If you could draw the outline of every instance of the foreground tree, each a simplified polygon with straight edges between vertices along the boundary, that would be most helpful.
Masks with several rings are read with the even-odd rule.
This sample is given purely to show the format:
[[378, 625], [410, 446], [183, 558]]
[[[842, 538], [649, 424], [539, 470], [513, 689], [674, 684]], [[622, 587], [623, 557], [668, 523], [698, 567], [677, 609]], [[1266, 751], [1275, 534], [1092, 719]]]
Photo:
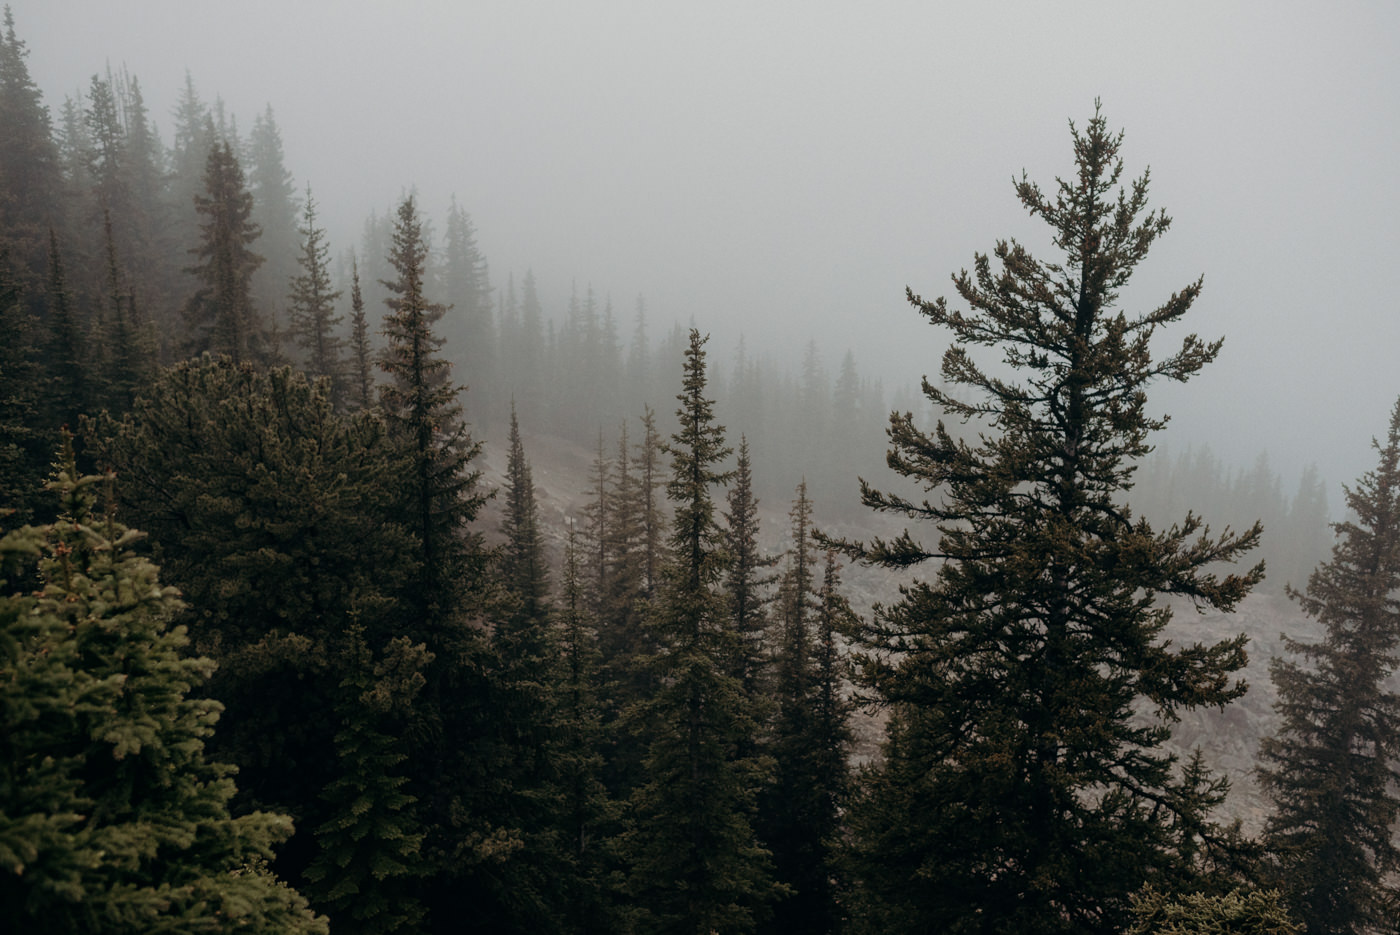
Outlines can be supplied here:
[[1394, 596], [1400, 587], [1400, 404], [1396, 402], [1384, 447], [1377, 443], [1381, 463], [1344, 494], [1351, 519], [1334, 525], [1337, 538], [1331, 559], [1312, 573], [1304, 593], [1289, 590], [1304, 612], [1326, 628], [1322, 642], [1311, 644], [1285, 638], [1285, 647], [1296, 660], [1276, 658], [1270, 663], [1282, 722], [1278, 734], [1262, 742], [1260, 779], [1277, 808], [1266, 825], [1265, 842], [1275, 857], [1285, 895], [1308, 934], [1371, 932], [1393, 922], [1398, 893], [1393, 874], [1400, 866], [1400, 853], [1394, 838], [1400, 804], [1400, 697], [1391, 684], [1400, 637], [1400, 612]]
[[[1257, 543], [1259, 528], [1212, 538], [1194, 514], [1163, 532], [1154, 530], [1123, 504], [1150, 433], [1165, 423], [1146, 411], [1146, 387], [1157, 378], [1186, 381], [1215, 357], [1220, 345], [1189, 336], [1167, 357], [1152, 356], [1158, 330], [1183, 318], [1201, 290], [1198, 279], [1150, 311], [1132, 315], [1115, 309], [1119, 294], [1170, 219], [1147, 208], [1148, 175], [1121, 187], [1120, 142], [1097, 111], [1083, 132], [1071, 126], [1076, 169], [1051, 198], [1023, 176], [1014, 189], [1027, 212], [1047, 223], [1060, 260], [1039, 261], [1016, 241], [999, 241], [993, 254], [952, 278], [968, 312], [907, 294], [921, 314], [953, 335], [941, 367], [945, 385], [963, 387], [966, 397], [924, 382], [923, 391], [937, 407], [983, 429], [974, 443], [955, 437], [943, 423], [926, 433], [908, 413], [890, 416], [891, 469], [942, 497], [918, 502], [862, 484], [862, 499], [871, 508], [934, 524], [939, 545], [926, 548], [907, 531], [892, 540], [840, 544], [866, 562], [899, 569], [941, 559], [936, 581], [911, 583], [862, 633], [861, 679], [870, 697], [889, 708], [888, 741], [852, 812], [854, 859], [867, 931], [1111, 932], [1124, 926], [1130, 893], [1181, 868], [1174, 829], [1200, 796], [1186, 794], [1163, 744], [1179, 709], [1226, 704], [1245, 690], [1231, 675], [1244, 665], [1244, 636], [1212, 645], [1175, 646], [1161, 637], [1171, 611], [1157, 606], [1158, 594], [1183, 595], [1202, 605], [1229, 611], [1262, 576], [1262, 567], [1218, 579], [1206, 566], [1235, 560]], [[979, 345], [1000, 350], [1007, 369], [984, 370], [968, 351]]]
[[312, 915], [300, 895], [278, 882], [266, 868], [274, 849], [293, 830], [287, 816], [258, 812], [232, 818], [228, 806], [235, 789], [228, 767], [206, 760], [204, 746], [221, 709], [216, 702], [188, 697], [214, 667], [209, 659], [185, 655], [185, 630], [166, 626], [179, 601], [173, 588], [161, 586], [155, 566], [132, 550], [139, 536], [94, 508], [101, 477], [77, 477], [70, 446], [51, 487], [60, 500], [60, 521], [48, 526], [22, 529], [0, 539], [0, 558], [9, 574], [20, 561], [39, 559], [42, 591], [0, 597], [0, 914], [15, 931], [38, 933], [139, 933], [165, 931], [327, 932], [325, 920]]

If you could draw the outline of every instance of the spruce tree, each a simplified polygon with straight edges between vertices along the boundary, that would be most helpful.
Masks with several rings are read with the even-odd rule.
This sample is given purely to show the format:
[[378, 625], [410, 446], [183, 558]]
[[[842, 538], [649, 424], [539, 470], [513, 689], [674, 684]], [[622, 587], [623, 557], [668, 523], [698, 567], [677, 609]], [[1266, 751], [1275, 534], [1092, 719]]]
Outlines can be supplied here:
[[666, 568], [651, 622], [662, 644], [655, 662], [658, 689], [645, 708], [651, 739], [645, 763], [646, 781], [631, 797], [635, 825], [627, 837], [632, 866], [631, 887], [644, 914], [638, 928], [643, 932], [702, 934], [753, 931], [776, 892], [766, 851], [758, 842], [751, 827], [754, 793], [760, 778], [756, 761], [742, 752], [751, 748], [753, 727], [739, 681], [729, 673], [735, 642], [720, 584], [728, 561], [710, 490], [730, 477], [718, 465], [730, 455], [721, 426], [714, 422], [712, 401], [706, 397], [704, 339], [692, 328], [677, 414], [681, 425], [666, 448], [673, 460], [667, 494], [675, 509], [670, 541], [673, 558]]
[[186, 301], [183, 312], [186, 329], [186, 350], [195, 355], [206, 351], [228, 355], [236, 362], [266, 360], [271, 353], [263, 322], [252, 297], [251, 278], [263, 259], [250, 248], [261, 232], [252, 219], [253, 201], [244, 184], [244, 174], [231, 144], [225, 139], [213, 145], [205, 162], [204, 193], [195, 197], [195, 209], [201, 217], [198, 247], [191, 250], [198, 262], [187, 270], [199, 282], [196, 292]]
[[403, 485], [407, 524], [421, 547], [419, 602], [424, 613], [454, 615], [462, 609], [465, 596], [480, 576], [483, 553], [478, 536], [465, 531], [486, 498], [478, 489], [480, 471], [471, 466], [482, 446], [472, 439], [463, 420], [458, 388], [450, 379], [450, 364], [441, 354], [442, 341], [435, 329], [446, 307], [430, 301], [426, 293], [428, 246], [413, 197], [408, 197], [398, 208], [389, 260], [398, 277], [382, 283], [390, 293], [383, 330], [388, 344], [379, 364], [390, 380], [381, 387], [381, 404], [391, 430], [404, 446], [411, 466]]
[[0, 541], [7, 574], [16, 559], [38, 557], [43, 590], [0, 598], [0, 897], [0, 913], [18, 931], [38, 933], [197, 931], [327, 932], [325, 920], [312, 915], [300, 895], [278, 882], [266, 868], [275, 846], [292, 832], [289, 817], [259, 811], [232, 818], [228, 806], [235, 790], [229, 767], [208, 760], [203, 749], [221, 709], [216, 702], [188, 697], [214, 667], [209, 659], [186, 655], [184, 628], [166, 625], [180, 602], [174, 589], [160, 584], [156, 567], [133, 550], [139, 535], [95, 508], [100, 477], [77, 477], [71, 446], [67, 447], [51, 486], [60, 500], [60, 521], [46, 527], [21, 529]]
[[[736, 651], [730, 671], [739, 681], [751, 704], [762, 706], [764, 698], [761, 689], [766, 660], [767, 605], [770, 599], [767, 589], [774, 579], [766, 570], [776, 564], [776, 559], [762, 556], [759, 545], [758, 499], [754, 492], [751, 461], [747, 439], [741, 436], [733, 479], [727, 494], [728, 510], [725, 514], [725, 542], [730, 559], [725, 588], [730, 606]], [[761, 721], [764, 714], [756, 709], [753, 715]]]
[[299, 229], [302, 239], [298, 262], [301, 270], [291, 278], [288, 297], [288, 333], [303, 354], [306, 373], [312, 377], [330, 381], [333, 399], [340, 400], [343, 390], [341, 351], [342, 340], [334, 333], [342, 318], [335, 311], [335, 304], [340, 297], [340, 291], [331, 289], [329, 265], [329, 248], [325, 242], [325, 231], [317, 225], [316, 205], [308, 184], [303, 212], [303, 223]]
[[1380, 463], [1344, 493], [1351, 519], [1333, 525], [1337, 536], [1331, 559], [1312, 572], [1305, 592], [1288, 591], [1305, 614], [1324, 625], [1323, 641], [1311, 644], [1285, 637], [1284, 644], [1293, 659], [1273, 658], [1270, 672], [1278, 691], [1279, 732], [1261, 745], [1260, 780], [1276, 806], [1265, 827], [1265, 843], [1276, 859], [1278, 877], [1295, 915], [1310, 935], [1372, 932], [1392, 923], [1398, 895], [1393, 873], [1400, 869], [1400, 850], [1395, 843], [1400, 802], [1400, 697], [1392, 683], [1400, 640], [1400, 615], [1394, 597], [1400, 586], [1400, 404], [1396, 402], [1384, 445], [1376, 443]]
[[370, 344], [367, 318], [358, 269], [358, 261], [352, 258], [350, 368], [351, 396], [356, 409], [367, 409], [373, 404], [373, 356]]
[[[878, 932], [938, 931], [1108, 933], [1125, 924], [1129, 894], [1181, 868], [1172, 828], [1194, 800], [1182, 794], [1174, 757], [1162, 748], [1178, 710], [1223, 705], [1245, 692], [1232, 675], [1244, 665], [1244, 636], [1214, 644], [1175, 645], [1161, 635], [1171, 615], [1158, 595], [1182, 595], [1205, 607], [1229, 611], [1262, 576], [1262, 567], [1218, 578], [1207, 566], [1237, 560], [1258, 542], [1259, 529], [1212, 538], [1194, 513], [1164, 532], [1135, 517], [1124, 502], [1150, 434], [1166, 421], [1147, 412], [1147, 387], [1154, 379], [1187, 380], [1215, 357], [1220, 344], [1187, 336], [1175, 351], [1156, 358], [1159, 331], [1182, 318], [1200, 293], [1199, 279], [1143, 313], [1118, 310], [1119, 295], [1170, 219], [1147, 208], [1148, 174], [1121, 186], [1120, 140], [1097, 111], [1082, 132], [1072, 125], [1075, 170], [1049, 197], [1023, 175], [1013, 186], [1024, 209], [1048, 225], [1056, 259], [1040, 260], [1015, 239], [1002, 241], [952, 280], [968, 311], [907, 292], [909, 300], [930, 323], [951, 333], [939, 387], [924, 380], [925, 397], [947, 414], [977, 425], [973, 440], [958, 439], [942, 422], [926, 432], [908, 412], [890, 416], [890, 468], [939, 496], [919, 501], [861, 485], [868, 507], [933, 524], [938, 544], [926, 547], [907, 530], [893, 539], [843, 544], [856, 558], [897, 570], [939, 559], [935, 581], [915, 580], [862, 631], [861, 681], [890, 714], [883, 754], [850, 813], [864, 927]], [[987, 370], [972, 354], [979, 346], [994, 349], [1002, 360]]]

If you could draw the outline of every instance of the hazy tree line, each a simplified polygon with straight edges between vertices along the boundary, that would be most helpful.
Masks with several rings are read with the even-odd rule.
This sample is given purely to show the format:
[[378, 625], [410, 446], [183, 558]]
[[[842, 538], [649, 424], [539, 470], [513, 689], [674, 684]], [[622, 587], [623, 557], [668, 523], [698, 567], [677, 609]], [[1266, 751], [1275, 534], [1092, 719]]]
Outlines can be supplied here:
[[[413, 197], [368, 222], [360, 252], [333, 260], [311, 190], [296, 192], [269, 107], [242, 142], [235, 121], [186, 82], [169, 147], [154, 134], [135, 77], [106, 74], [52, 117], [33, 85], [9, 10], [0, 47], [0, 436], [6, 533], [0, 540], [0, 909], [25, 931], [253, 931], [924, 932], [1368, 932], [1394, 929], [1399, 708], [1391, 686], [1400, 627], [1400, 405], [1370, 471], [1349, 490], [1330, 559], [1316, 563], [1326, 498], [1311, 474], [1290, 504], [1266, 463], [1230, 477], [1204, 452], [1152, 461], [1145, 388], [1156, 379], [1189, 380], [1220, 347], [1191, 337], [1160, 359], [1148, 344], [1189, 312], [1199, 281], [1137, 317], [1116, 311], [1115, 296], [1170, 220], [1147, 207], [1147, 178], [1120, 181], [1119, 141], [1098, 114], [1074, 134], [1075, 172], [1048, 194], [1023, 179], [1016, 196], [1051, 229], [1063, 260], [1045, 264], [1008, 240], [953, 280], [964, 310], [909, 294], [918, 312], [955, 335], [938, 380], [885, 414], [882, 388], [845, 359], [833, 378], [811, 345], [795, 377], [740, 349], [731, 365], [712, 364], [694, 327], [652, 339], [639, 301], [626, 343], [609, 300], [584, 286], [559, 320], [546, 315], [531, 274], [493, 287], [467, 211], [453, 204], [436, 239]], [[1263, 747], [1260, 774], [1277, 807], [1258, 841], [1214, 817], [1228, 790], [1198, 755], [1181, 763], [1162, 749], [1177, 711], [1238, 699], [1245, 639], [1180, 647], [1162, 639], [1165, 593], [1228, 611], [1263, 579], [1253, 514], [1288, 517], [1307, 534], [1275, 553], [1326, 636], [1273, 663], [1284, 727]], [[548, 550], [520, 425], [597, 445], [584, 514]], [[844, 540], [818, 533], [816, 484], [850, 484], [858, 468], [864, 505], [919, 523], [893, 539]], [[842, 596], [840, 555], [891, 569], [930, 568], [863, 620]], [[783, 552], [761, 549], [757, 504], [766, 469], [797, 462]], [[849, 716], [859, 702], [883, 713], [886, 739], [872, 764], [851, 769]], [[508, 426], [507, 483], [487, 489], [475, 425]], [[993, 378], [974, 359], [979, 344], [1006, 353], [1017, 377]], [[1236, 531], [1210, 535], [1199, 517], [1217, 506]], [[893, 486], [853, 459], [885, 452]], [[482, 529], [481, 508], [498, 497], [501, 528]]]

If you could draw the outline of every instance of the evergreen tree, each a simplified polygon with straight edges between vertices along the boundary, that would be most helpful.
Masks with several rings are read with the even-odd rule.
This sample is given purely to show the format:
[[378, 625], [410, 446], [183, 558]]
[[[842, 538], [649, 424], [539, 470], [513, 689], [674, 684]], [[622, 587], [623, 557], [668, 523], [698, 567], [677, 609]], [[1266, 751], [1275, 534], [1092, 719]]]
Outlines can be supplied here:
[[351, 392], [356, 408], [367, 409], [372, 405], [373, 377], [373, 361], [369, 338], [368, 326], [360, 280], [357, 260], [352, 259], [351, 311], [351, 338], [350, 342], [351, 364]]
[[567, 534], [557, 610], [559, 650], [563, 668], [557, 694], [558, 736], [556, 755], [562, 802], [560, 825], [568, 874], [560, 883], [566, 930], [581, 933], [618, 931], [620, 927], [614, 913], [616, 860], [609, 845], [616, 833], [620, 810], [604, 784], [604, 707], [597, 691], [602, 669], [596, 629], [588, 612], [580, 566], [577, 531], [571, 521]]
[[160, 585], [155, 566], [132, 551], [138, 535], [94, 508], [99, 477], [77, 477], [69, 446], [52, 485], [62, 504], [59, 523], [9, 534], [0, 543], [8, 573], [15, 559], [39, 557], [42, 591], [0, 598], [0, 719], [0, 906], [8, 923], [32, 933], [195, 931], [326, 932], [325, 920], [312, 915], [299, 895], [278, 882], [265, 867], [275, 845], [291, 833], [290, 819], [257, 811], [234, 819], [228, 810], [234, 787], [229, 768], [205, 759], [204, 747], [221, 706], [187, 696], [212, 670], [211, 660], [184, 655], [184, 629], [166, 627], [179, 602], [174, 589]]
[[236, 362], [263, 360], [270, 354], [262, 320], [254, 304], [251, 288], [251, 276], [263, 260], [250, 248], [261, 232], [251, 218], [253, 201], [245, 186], [242, 168], [228, 140], [216, 143], [209, 151], [204, 176], [204, 195], [195, 197], [196, 210], [201, 217], [199, 246], [192, 250], [198, 262], [187, 270], [200, 282], [197, 291], [186, 302], [183, 312], [187, 333], [187, 348], [193, 355], [208, 351], [228, 355]]
[[16, 510], [11, 522], [25, 522], [34, 519], [34, 511], [43, 500], [38, 488], [43, 481], [54, 427], [44, 422], [48, 411], [45, 402], [43, 373], [39, 359], [41, 344], [38, 323], [30, 312], [6, 243], [0, 238], [0, 331], [6, 338], [0, 345], [0, 510]]
[[538, 620], [543, 616], [548, 592], [548, 565], [530, 466], [526, 459], [515, 412], [512, 406], [510, 424], [506, 484], [506, 502], [502, 528], [506, 541], [501, 563], [501, 578], [506, 589], [518, 604], [517, 614], [525, 619]]
[[445, 324], [444, 336], [475, 388], [473, 395], [478, 415], [475, 421], [484, 421], [491, 408], [489, 391], [496, 381], [497, 341], [492, 314], [493, 308], [487, 263], [477, 244], [475, 227], [469, 215], [453, 198], [448, 209], [443, 247], [441, 289], [452, 314]]
[[302, 239], [299, 258], [300, 272], [291, 279], [288, 297], [288, 333], [304, 355], [306, 372], [314, 378], [326, 379], [330, 382], [333, 399], [339, 400], [343, 391], [342, 384], [341, 339], [334, 333], [342, 318], [335, 311], [335, 304], [341, 296], [341, 291], [331, 289], [329, 266], [329, 249], [325, 241], [325, 231], [317, 225], [316, 205], [308, 184], [303, 212], [303, 225], [299, 229]]
[[1276, 658], [1270, 663], [1282, 722], [1277, 735], [1262, 742], [1259, 778], [1276, 806], [1265, 829], [1265, 843], [1277, 858], [1279, 877], [1294, 914], [1309, 935], [1373, 932], [1392, 924], [1398, 894], [1393, 875], [1400, 867], [1400, 849], [1394, 843], [1400, 809], [1400, 696], [1388, 682], [1396, 669], [1400, 630], [1395, 594], [1400, 585], [1400, 403], [1396, 402], [1384, 446], [1377, 443], [1380, 464], [1344, 493], [1352, 519], [1334, 525], [1337, 539], [1331, 559], [1313, 571], [1305, 592], [1289, 591], [1304, 612], [1326, 628], [1322, 642], [1310, 644], [1284, 637], [1285, 647], [1297, 660]]
[[752, 748], [752, 726], [739, 682], [728, 672], [735, 644], [720, 586], [727, 559], [710, 489], [729, 478], [717, 465], [731, 454], [705, 393], [704, 339], [692, 328], [678, 415], [681, 425], [666, 450], [672, 455], [672, 470], [666, 493], [675, 506], [671, 537], [672, 556], [652, 618], [662, 646], [655, 662], [659, 687], [646, 709], [652, 737], [645, 764], [647, 781], [631, 797], [636, 826], [629, 834], [633, 890], [643, 911], [641, 931], [687, 933], [752, 932], [778, 889], [771, 880], [767, 853], [756, 840], [750, 823], [759, 765], [740, 751]]
[[[730, 672], [739, 681], [750, 704], [762, 707], [761, 677], [766, 666], [765, 641], [767, 627], [766, 606], [770, 599], [765, 592], [773, 577], [765, 572], [777, 562], [761, 554], [758, 543], [758, 499], [754, 494], [751, 464], [747, 439], [741, 436], [733, 479], [727, 494], [728, 511], [725, 515], [725, 544], [731, 560], [726, 575], [726, 592], [732, 616], [732, 624], [735, 640], [735, 655]], [[754, 715], [761, 722], [763, 713], [755, 708]]]
[[428, 300], [425, 290], [428, 249], [414, 200], [409, 196], [398, 208], [390, 259], [398, 278], [382, 283], [390, 292], [384, 330], [388, 345], [379, 365], [390, 379], [381, 389], [381, 403], [392, 432], [403, 442], [411, 467], [404, 483], [406, 522], [421, 546], [419, 599], [423, 613], [453, 615], [462, 608], [466, 590], [479, 575], [483, 551], [477, 536], [464, 532], [485, 499], [477, 489], [481, 472], [470, 465], [480, 452], [480, 443], [472, 440], [462, 419], [458, 388], [450, 381], [450, 363], [440, 355], [442, 341], [434, 329], [446, 308]]
[[60, 225], [61, 164], [49, 112], [27, 68], [27, 45], [17, 37], [12, 9], [4, 6], [3, 33], [0, 37], [0, 126], [5, 129], [0, 135], [0, 240], [7, 242], [11, 258], [22, 272], [42, 270], [46, 230]]
[[402, 789], [407, 780], [399, 768], [406, 757], [392, 732], [406, 721], [405, 712], [424, 682], [422, 671], [426, 664], [422, 647], [395, 640], [390, 657], [376, 662], [366, 641], [363, 628], [355, 624], [346, 637], [342, 661], [346, 674], [333, 704], [340, 724], [334, 739], [337, 757], [344, 768], [322, 793], [329, 806], [329, 816], [316, 830], [320, 848], [306, 872], [310, 897], [332, 915], [336, 932], [350, 935], [416, 931], [426, 911], [406, 882], [423, 874], [418, 860], [423, 834], [410, 807], [416, 800]]
[[[371, 735], [387, 734], [408, 753], [405, 724], [417, 722], [399, 710], [387, 714], [363, 685], [355, 643], [344, 636], [350, 622], [359, 627], [383, 682], [429, 663], [395, 642], [413, 619], [406, 611], [414, 581], [413, 545], [388, 494], [404, 472], [402, 456], [375, 412], [340, 415], [333, 408], [327, 388], [286, 367], [267, 371], [208, 357], [166, 369], [121, 420], [104, 414], [87, 433], [101, 463], [112, 464], [124, 478], [122, 504], [149, 530], [169, 576], [191, 603], [178, 619], [189, 627], [197, 649], [212, 656], [219, 667], [206, 687], [228, 712], [212, 748], [240, 769], [240, 806], [284, 810], [298, 816], [299, 830], [278, 855], [281, 875], [300, 882], [309, 865], [339, 859], [323, 851], [344, 841], [319, 830], [334, 820], [344, 835], [376, 841], [387, 805], [371, 799], [360, 813], [347, 788], [382, 789], [392, 765], [360, 745], [377, 743]], [[338, 923], [346, 906], [330, 887], [312, 885], [307, 894]], [[370, 901], [395, 891], [395, 881], [385, 878], [382, 892], [356, 877], [356, 900]], [[325, 711], [328, 717], [287, 717], [287, 711]]]
[[69, 289], [56, 233], [50, 228], [50, 241], [47, 320], [49, 334], [45, 357], [53, 381], [50, 399], [57, 419], [55, 424], [77, 429], [79, 415], [84, 411], [89, 397], [87, 369], [78, 315]]
[[[275, 327], [282, 331], [292, 323], [281, 316], [282, 302], [287, 297], [286, 284], [295, 277], [308, 274], [304, 252], [307, 234], [297, 224], [299, 209], [296, 198], [296, 187], [291, 172], [286, 169], [282, 137], [270, 104], [254, 120], [244, 161], [249, 166], [248, 185], [252, 201], [252, 220], [261, 232], [260, 248], [267, 261], [252, 275], [251, 287], [255, 302], [264, 310]], [[312, 222], [303, 216], [309, 227]]]
[[[970, 398], [924, 382], [924, 395], [939, 408], [983, 429], [974, 442], [956, 439], [942, 423], [928, 433], [908, 414], [891, 414], [889, 466], [941, 497], [916, 502], [862, 485], [862, 499], [871, 508], [935, 524], [939, 545], [927, 548], [911, 535], [841, 545], [864, 561], [900, 570], [941, 558], [936, 581], [915, 581], [862, 632], [861, 680], [890, 711], [884, 754], [850, 813], [864, 924], [869, 931], [1112, 932], [1124, 925], [1129, 894], [1183, 865], [1173, 841], [1173, 818], [1191, 807], [1163, 745], [1179, 709], [1224, 705], [1245, 692], [1230, 676], [1244, 665], [1244, 636], [1211, 645], [1176, 646], [1161, 637], [1171, 613], [1156, 598], [1173, 593], [1228, 612], [1261, 577], [1263, 567], [1219, 578], [1205, 567], [1237, 559], [1258, 542], [1259, 528], [1210, 539], [1196, 515], [1158, 532], [1122, 503], [1150, 434], [1164, 423], [1146, 412], [1146, 388], [1156, 377], [1185, 381], [1216, 356], [1219, 345], [1188, 336], [1173, 354], [1154, 360], [1154, 335], [1186, 314], [1200, 291], [1199, 279], [1140, 315], [1116, 310], [1119, 294], [1170, 219], [1147, 208], [1148, 175], [1120, 187], [1120, 141], [1097, 111], [1083, 132], [1072, 126], [1076, 169], [1051, 198], [1023, 176], [1014, 187], [1025, 210], [1048, 224], [1058, 259], [1043, 262], [1014, 240], [997, 242], [993, 258], [981, 255], [952, 281], [968, 312], [908, 293], [910, 302], [933, 324], [953, 332], [941, 367], [946, 387], [964, 387]], [[989, 373], [969, 353], [980, 344], [1002, 353], [1008, 369]]]
[[792, 890], [776, 905], [770, 931], [835, 932], [840, 918], [833, 883], [839, 819], [846, 800], [849, 705], [844, 696], [845, 662], [837, 642], [837, 633], [851, 634], [854, 615], [841, 593], [834, 553], [827, 553], [825, 570], [818, 585], [818, 554], [811, 527], [812, 509], [805, 481], [800, 484], [790, 514], [792, 543], [780, 592], [774, 665], [777, 708], [769, 749], [774, 761], [773, 777], [761, 802], [764, 839], [772, 851], [777, 878]]

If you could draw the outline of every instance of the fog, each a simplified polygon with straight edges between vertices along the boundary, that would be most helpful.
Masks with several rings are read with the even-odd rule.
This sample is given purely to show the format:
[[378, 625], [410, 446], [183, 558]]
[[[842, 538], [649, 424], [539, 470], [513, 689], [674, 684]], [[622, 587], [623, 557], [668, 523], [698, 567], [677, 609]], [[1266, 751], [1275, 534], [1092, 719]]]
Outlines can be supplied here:
[[1110, 124], [1124, 129], [1128, 174], [1152, 167], [1152, 201], [1175, 219], [1126, 297], [1129, 309], [1154, 304], [1203, 273], [1207, 287], [1183, 330], [1227, 339], [1219, 361], [1189, 385], [1159, 388], [1154, 403], [1173, 414], [1169, 445], [1208, 444], [1226, 461], [1245, 467], [1263, 450], [1288, 479], [1315, 461], [1338, 503], [1337, 486], [1372, 466], [1369, 438], [1382, 432], [1400, 385], [1394, 354], [1400, 345], [1400, 178], [1393, 167], [1400, 148], [1400, 8], [1391, 3], [943, 4], [561, 2], [369, 3], [22, 0], [12, 5], [31, 71], [52, 112], [107, 66], [131, 69], [164, 136], [187, 68], [205, 99], [218, 95], [243, 131], [271, 103], [298, 183], [311, 183], [336, 250], [356, 246], [365, 216], [388, 210], [410, 188], [438, 218], [453, 195], [472, 215], [495, 285], [533, 268], [548, 312], [561, 314], [573, 283], [609, 295], [625, 323], [640, 293], [655, 323], [695, 320], [722, 355], [744, 334], [751, 346], [779, 349], [816, 339], [830, 367], [850, 348], [863, 372], [882, 375], [887, 391], [935, 372], [947, 337], [926, 326], [902, 298], [906, 284], [929, 298], [950, 291], [948, 276], [1005, 236], [1042, 247], [1045, 234], [1017, 205], [1010, 184], [1024, 170], [1045, 188], [1071, 167], [1068, 121], [1086, 122], [1099, 98]]

